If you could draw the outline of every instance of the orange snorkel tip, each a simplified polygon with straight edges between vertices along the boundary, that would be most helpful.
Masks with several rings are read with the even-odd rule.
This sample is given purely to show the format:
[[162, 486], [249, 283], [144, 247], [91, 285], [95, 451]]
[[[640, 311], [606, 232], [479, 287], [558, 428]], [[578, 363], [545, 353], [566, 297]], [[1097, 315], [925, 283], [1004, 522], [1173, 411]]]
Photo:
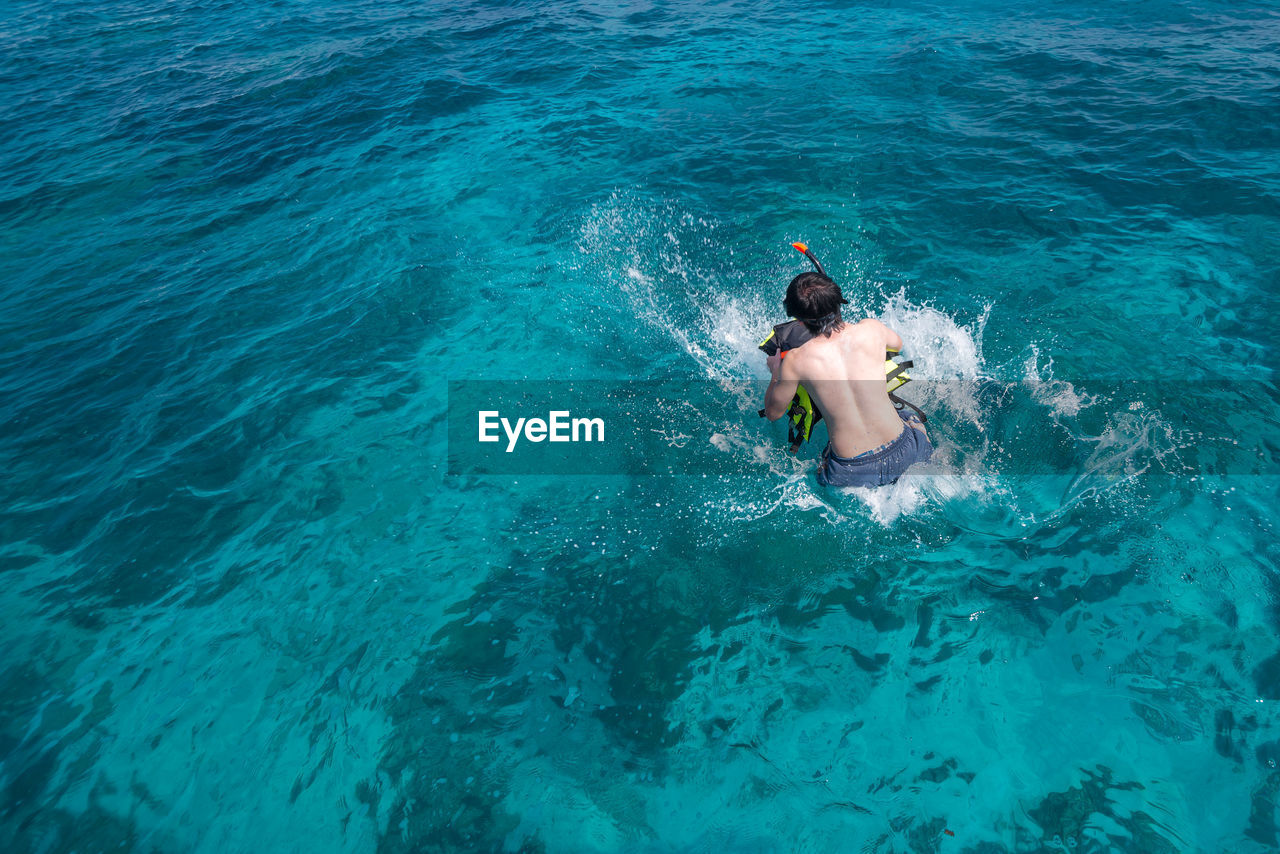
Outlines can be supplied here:
[[793, 242], [791, 245], [798, 251], [806, 254], [808, 253], [808, 249], [807, 245], [801, 242]]

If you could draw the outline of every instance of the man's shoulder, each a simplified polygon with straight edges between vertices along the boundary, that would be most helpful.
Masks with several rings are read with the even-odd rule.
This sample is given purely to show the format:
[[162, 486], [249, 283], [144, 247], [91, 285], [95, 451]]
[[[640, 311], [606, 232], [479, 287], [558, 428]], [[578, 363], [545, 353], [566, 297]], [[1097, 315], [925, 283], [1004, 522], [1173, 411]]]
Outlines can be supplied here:
[[889, 331], [888, 327], [878, 319], [871, 317], [866, 317], [847, 328], [851, 332], [851, 336], [869, 342], [877, 347], [882, 346]]

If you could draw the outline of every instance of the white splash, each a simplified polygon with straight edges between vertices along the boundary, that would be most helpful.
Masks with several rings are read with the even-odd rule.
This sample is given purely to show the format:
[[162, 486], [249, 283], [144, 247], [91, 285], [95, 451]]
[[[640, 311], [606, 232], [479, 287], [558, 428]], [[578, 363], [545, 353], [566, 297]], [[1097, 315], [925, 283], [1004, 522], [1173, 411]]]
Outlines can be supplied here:
[[1028, 347], [1030, 352], [1023, 364], [1023, 375], [1022, 382], [1036, 401], [1049, 408], [1056, 419], [1067, 417], [1073, 418], [1079, 415], [1081, 411], [1097, 403], [1097, 398], [1077, 391], [1072, 383], [1053, 377], [1053, 362], [1050, 358], [1042, 368], [1039, 364], [1040, 350], [1034, 343]]

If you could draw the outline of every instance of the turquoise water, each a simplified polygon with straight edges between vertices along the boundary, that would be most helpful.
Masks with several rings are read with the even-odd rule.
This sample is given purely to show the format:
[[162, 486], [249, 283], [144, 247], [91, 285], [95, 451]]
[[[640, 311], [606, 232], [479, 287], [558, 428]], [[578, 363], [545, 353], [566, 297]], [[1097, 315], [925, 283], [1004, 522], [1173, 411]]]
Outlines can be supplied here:
[[[1276, 529], [1280, 412], [1274, 385], [1280, 308], [1280, 8], [1273, 4], [1069, 1], [1038, 12], [1025, 4], [518, 3], [65, 3], [0, 8], [0, 726], [0, 849], [7, 851], [221, 851], [1264, 852], [1280, 845], [1280, 581]], [[812, 480], [813, 448], [788, 458], [780, 426], [755, 417], [763, 360], [754, 347], [780, 315], [782, 286], [805, 266], [790, 241], [807, 240], [860, 312], [881, 317], [904, 336], [943, 467], [876, 493], [825, 492]], [[697, 428], [646, 440], [645, 455], [715, 454], [714, 470], [661, 478], [585, 467], [508, 477], [449, 471], [450, 381], [682, 381], [700, 389]], [[1252, 451], [1213, 468], [1203, 454], [1243, 435]], [[1003, 451], [1012, 435], [1045, 464], [1035, 471]]]

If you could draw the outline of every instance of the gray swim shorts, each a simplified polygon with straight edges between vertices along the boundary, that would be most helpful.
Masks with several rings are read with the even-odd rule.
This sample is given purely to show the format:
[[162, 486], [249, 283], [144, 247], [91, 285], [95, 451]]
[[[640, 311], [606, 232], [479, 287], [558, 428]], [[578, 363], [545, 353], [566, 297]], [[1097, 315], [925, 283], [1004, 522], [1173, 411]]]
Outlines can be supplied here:
[[902, 434], [886, 445], [851, 458], [840, 457], [833, 452], [829, 443], [822, 453], [817, 474], [819, 484], [843, 487], [875, 487], [893, 483], [914, 463], [928, 461], [933, 451], [933, 447], [922, 431], [909, 425], [913, 422], [919, 423], [919, 418], [914, 412], [904, 409], [897, 413], [904, 422]]

